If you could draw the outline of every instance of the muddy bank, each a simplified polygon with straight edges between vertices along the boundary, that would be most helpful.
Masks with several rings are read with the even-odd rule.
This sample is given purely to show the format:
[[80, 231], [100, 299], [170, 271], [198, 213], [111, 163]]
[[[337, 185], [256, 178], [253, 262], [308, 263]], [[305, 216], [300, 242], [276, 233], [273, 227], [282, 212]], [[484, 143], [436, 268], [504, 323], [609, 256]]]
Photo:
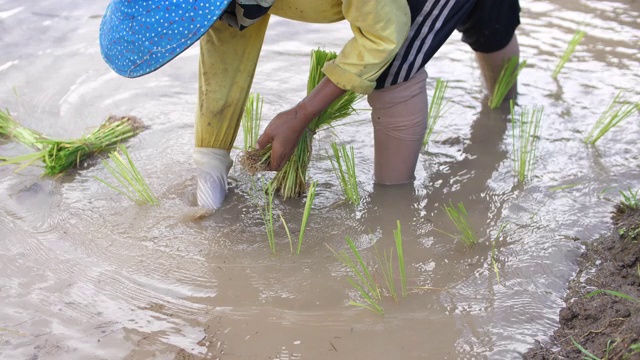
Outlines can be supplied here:
[[617, 205], [612, 215], [613, 229], [610, 235], [601, 238], [589, 245], [580, 258], [579, 271], [569, 285], [569, 289], [565, 299], [566, 306], [559, 313], [560, 326], [546, 343], [538, 343], [525, 354], [524, 358], [537, 360], [556, 359], [594, 359], [577, 348], [572, 339], [596, 357], [600, 359], [640, 359], [640, 300], [631, 300], [609, 294], [601, 293], [588, 298], [586, 295], [597, 289], [610, 290], [628, 295], [636, 299], [640, 299], [640, 210], [632, 210], [625, 206]]

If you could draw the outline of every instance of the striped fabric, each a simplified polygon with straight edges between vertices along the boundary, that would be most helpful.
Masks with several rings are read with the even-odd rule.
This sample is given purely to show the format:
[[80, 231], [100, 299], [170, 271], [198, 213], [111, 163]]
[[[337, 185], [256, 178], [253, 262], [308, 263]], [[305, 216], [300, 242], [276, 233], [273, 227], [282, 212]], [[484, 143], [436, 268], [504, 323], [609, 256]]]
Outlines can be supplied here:
[[412, 76], [422, 69], [453, 32], [457, 26], [467, 18], [476, 1], [472, 0], [409, 0], [412, 19], [412, 24], [407, 39], [390, 65], [377, 80], [376, 89], [384, 88], [407, 81]]

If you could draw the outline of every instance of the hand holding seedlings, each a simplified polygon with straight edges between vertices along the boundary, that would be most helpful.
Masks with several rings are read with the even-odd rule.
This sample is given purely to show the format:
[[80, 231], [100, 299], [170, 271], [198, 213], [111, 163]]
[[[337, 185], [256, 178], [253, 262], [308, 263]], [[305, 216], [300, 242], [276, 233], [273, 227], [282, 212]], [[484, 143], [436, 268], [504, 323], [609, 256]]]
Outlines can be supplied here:
[[258, 138], [257, 145], [258, 149], [264, 149], [271, 144], [271, 150], [270, 161], [266, 170], [275, 171], [279, 171], [289, 159], [295, 150], [302, 134], [313, 117], [310, 117], [304, 105], [299, 104], [294, 107], [276, 115], [266, 128], [262, 135]]

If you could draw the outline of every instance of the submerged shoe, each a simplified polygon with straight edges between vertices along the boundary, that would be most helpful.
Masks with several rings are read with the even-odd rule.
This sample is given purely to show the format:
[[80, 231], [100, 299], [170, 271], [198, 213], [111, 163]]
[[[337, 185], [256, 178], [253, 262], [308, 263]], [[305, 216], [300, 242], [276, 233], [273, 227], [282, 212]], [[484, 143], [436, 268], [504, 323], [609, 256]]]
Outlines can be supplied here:
[[227, 179], [229, 171], [233, 163], [229, 155], [229, 151], [220, 149], [196, 147], [194, 151], [194, 159], [196, 167], [197, 179], [197, 201], [199, 206], [213, 210], [220, 208], [226, 196], [227, 188]]

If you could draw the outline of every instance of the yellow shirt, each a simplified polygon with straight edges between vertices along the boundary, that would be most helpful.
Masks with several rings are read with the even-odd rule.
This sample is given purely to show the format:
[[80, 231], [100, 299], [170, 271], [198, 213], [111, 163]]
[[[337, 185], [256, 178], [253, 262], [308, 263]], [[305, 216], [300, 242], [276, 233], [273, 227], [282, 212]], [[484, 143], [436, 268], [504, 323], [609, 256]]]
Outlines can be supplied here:
[[368, 94], [375, 88], [376, 80], [390, 63], [399, 50], [408, 35], [410, 24], [410, 12], [407, 0], [276, 0], [271, 11], [274, 15], [305, 22], [333, 22], [345, 19], [349, 21], [354, 37], [347, 42], [339, 53], [336, 60], [326, 64], [323, 69], [324, 74], [340, 88], [363, 94]]

